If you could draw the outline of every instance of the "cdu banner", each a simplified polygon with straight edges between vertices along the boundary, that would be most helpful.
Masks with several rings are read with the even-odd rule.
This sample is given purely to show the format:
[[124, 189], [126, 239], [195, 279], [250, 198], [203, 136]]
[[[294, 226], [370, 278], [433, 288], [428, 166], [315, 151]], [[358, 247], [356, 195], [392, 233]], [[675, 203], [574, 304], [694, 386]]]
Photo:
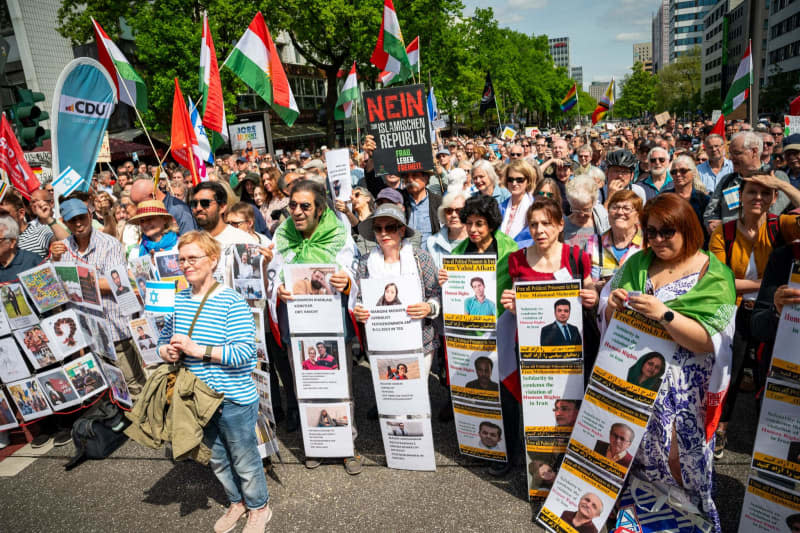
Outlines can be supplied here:
[[108, 122], [117, 101], [114, 82], [103, 66], [94, 59], [82, 57], [72, 60], [59, 75], [54, 93], [51, 124], [52, 146], [52, 169], [54, 175], [59, 176], [63, 170], [71, 167], [80, 177], [82, 181], [78, 189], [86, 192], [89, 187]]

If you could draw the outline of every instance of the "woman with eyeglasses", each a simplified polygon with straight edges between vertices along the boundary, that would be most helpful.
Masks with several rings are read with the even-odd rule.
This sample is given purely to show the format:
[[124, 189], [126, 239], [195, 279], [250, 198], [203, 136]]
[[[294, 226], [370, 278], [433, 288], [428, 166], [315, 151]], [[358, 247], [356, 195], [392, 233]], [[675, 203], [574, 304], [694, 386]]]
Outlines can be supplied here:
[[505, 185], [511, 194], [509, 198], [499, 204], [500, 209], [503, 220], [501, 226], [502, 231], [516, 241], [521, 248], [532, 244], [532, 238], [527, 228], [525, 217], [528, 207], [534, 202], [531, 192], [537, 185], [541, 177], [538, 167], [523, 159], [513, 159], [505, 169]]
[[701, 180], [693, 159], [687, 155], [680, 155], [673, 160], [671, 173], [672, 179], [672, 185], [664, 191], [667, 192], [674, 192], [690, 203], [704, 231], [704, 243], [708, 242], [708, 234], [703, 223], [703, 215], [710, 199]]
[[653, 407], [653, 411], [635, 460], [633, 474], [668, 489], [671, 498], [693, 504], [720, 530], [719, 516], [712, 497], [713, 457], [714, 439], [707, 440], [706, 435], [714, 431], [720, 407], [718, 400], [726, 391], [725, 373], [730, 364], [736, 291], [732, 272], [711, 253], [702, 250], [703, 233], [690, 204], [675, 193], [662, 193], [645, 204], [641, 223], [645, 230], [644, 250], [629, 257], [602, 291], [600, 305], [601, 329], [605, 329], [615, 310], [629, 308], [660, 324], [678, 345], [673, 354], [663, 354], [669, 363]]
[[[732, 270], [735, 278], [737, 298], [736, 328], [733, 343], [733, 359], [730, 389], [726, 397], [716, 436], [715, 457], [722, 458], [727, 441], [727, 429], [737, 397], [738, 389], [744, 375], [744, 369], [746, 361], [755, 361], [760, 342], [755, 340], [750, 325], [751, 317], [760, 288], [762, 278], [772, 251], [784, 243], [790, 243], [800, 237], [797, 215], [782, 215], [778, 217], [769, 213], [769, 209], [777, 199], [777, 189], [771, 185], [769, 176], [755, 176], [744, 180], [741, 186], [739, 216], [737, 220], [727, 222], [717, 227], [710, 237], [709, 250]], [[763, 384], [766, 376], [760, 376], [755, 368], [756, 387]]]
[[559, 186], [553, 178], [543, 178], [534, 189], [533, 196], [534, 201], [540, 197], [547, 198], [551, 198], [562, 206], [562, 199]]
[[642, 249], [642, 234], [640, 226], [640, 215], [642, 207], [642, 200], [631, 190], [622, 190], [613, 194], [609, 202], [609, 217], [610, 229], [601, 235], [592, 235], [587, 243], [586, 250], [590, 255], [592, 263], [592, 278], [598, 291], [602, 290], [605, 284], [625, 261], [630, 256]]
[[587, 249], [587, 242], [593, 235], [601, 235], [607, 231], [609, 227], [607, 210], [598, 202], [598, 188], [595, 180], [587, 175], [580, 175], [567, 182], [565, 189], [571, 212], [565, 219], [563, 242], [571, 246], [576, 246], [582, 250]]
[[434, 261], [437, 271], [442, 268], [443, 257], [450, 255], [455, 247], [467, 238], [467, 230], [460, 217], [460, 213], [469, 197], [468, 192], [461, 190], [456, 190], [446, 193], [438, 210], [441, 229], [438, 233], [431, 235], [423, 245], [423, 249], [429, 253]]

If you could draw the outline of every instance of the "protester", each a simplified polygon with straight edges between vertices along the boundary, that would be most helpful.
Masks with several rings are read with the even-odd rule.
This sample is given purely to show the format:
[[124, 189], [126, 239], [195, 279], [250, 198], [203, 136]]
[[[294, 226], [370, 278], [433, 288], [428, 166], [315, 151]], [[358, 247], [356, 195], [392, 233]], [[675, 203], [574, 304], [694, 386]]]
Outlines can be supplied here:
[[25, 271], [38, 265], [44, 261], [42, 257], [30, 251], [22, 249], [18, 246], [19, 228], [16, 221], [13, 217], [6, 215], [0, 215], [0, 260], [0, 283], [4, 283], [16, 281], [19, 273]]
[[472, 165], [471, 175], [474, 188], [474, 193], [493, 198], [499, 204], [510, 198], [510, 192], [499, 184], [499, 178], [493, 166], [485, 160], [478, 160]]
[[141, 178], [134, 181], [130, 196], [132, 202], [137, 205], [144, 200], [155, 199], [161, 201], [165, 206], [167, 210], [177, 222], [179, 235], [199, 228], [187, 204], [168, 193], [163, 191], [159, 188], [154, 187], [154, 182], [149, 178]]
[[206, 232], [189, 232], [178, 240], [179, 264], [191, 287], [175, 294], [175, 313], [168, 315], [158, 341], [158, 353], [166, 363], [181, 364], [216, 392], [224, 394], [223, 404], [206, 426], [204, 438], [211, 443], [211, 467], [230, 501], [230, 505], [224, 515], [215, 523], [214, 530], [221, 533], [232, 530], [243, 515], [249, 514], [245, 532], [263, 532], [273, 515], [269, 505], [269, 494], [255, 431], [260, 400], [251, 373], [256, 368], [255, 327], [249, 306], [235, 290], [219, 286], [212, 275], [221, 256], [220, 244]]
[[796, 133], [788, 136], [784, 139], [783, 150], [782, 154], [787, 166], [786, 173], [792, 185], [796, 188], [800, 188], [800, 134]]
[[678, 345], [676, 352], [669, 357], [673, 362], [665, 375], [654, 406], [654, 413], [647, 426], [634, 467], [634, 473], [647, 481], [665, 484], [673, 498], [695, 505], [720, 531], [719, 518], [712, 496], [713, 456], [714, 439], [706, 440], [707, 432], [715, 429], [714, 421], [707, 419], [707, 394], [715, 392], [711, 387], [720, 385], [718, 375], [729, 364], [735, 306], [735, 289], [733, 275], [714, 255], [701, 250], [703, 234], [689, 203], [673, 193], [663, 193], [645, 205], [641, 223], [645, 230], [645, 248], [628, 259], [603, 290], [600, 303], [601, 329], [605, 328], [614, 311], [628, 307], [661, 324]]
[[467, 238], [467, 230], [459, 215], [469, 195], [464, 191], [447, 192], [438, 211], [438, 217], [442, 227], [440, 231], [428, 238], [423, 248], [431, 255], [436, 266], [437, 271], [442, 268], [443, 258], [451, 254], [454, 248]]
[[670, 155], [669, 151], [659, 147], [654, 147], [648, 154], [649, 169], [647, 173], [642, 174], [638, 177], [637, 184], [644, 190], [646, 197], [645, 201], [649, 200], [668, 188], [669, 188], [672, 182], [672, 178], [669, 172]]
[[244, 202], [238, 202], [229, 208], [226, 212], [226, 223], [232, 227], [240, 230], [255, 238], [262, 247], [269, 245], [271, 241], [266, 235], [256, 232], [255, 227], [255, 220], [254, 211], [251, 204]]
[[8, 190], [0, 203], [0, 216], [9, 216], [13, 218], [17, 224], [18, 228], [17, 245], [20, 249], [28, 251], [43, 258], [48, 256], [48, 250], [53, 239], [54, 234], [49, 225], [36, 224], [38, 225], [28, 224], [26, 217], [26, 210], [24, 201], [20, 194], [14, 190]]
[[592, 278], [597, 290], [601, 290], [605, 284], [625, 261], [629, 257], [642, 248], [642, 235], [639, 219], [642, 207], [642, 200], [631, 190], [621, 190], [613, 194], [609, 201], [609, 217], [610, 229], [601, 235], [592, 235], [587, 242], [586, 251], [591, 255], [592, 269]]
[[703, 224], [703, 215], [708, 204], [710, 197], [705, 191], [697, 169], [691, 157], [684, 155], [680, 155], [674, 159], [672, 166], [672, 176], [673, 180], [671, 186], [667, 187], [664, 192], [674, 192], [690, 203], [696, 216], [703, 227], [704, 231], [704, 243], [708, 243], [708, 234], [707, 229]]
[[[272, 218], [271, 214], [275, 211], [279, 211], [285, 208], [288, 204], [289, 198], [281, 189], [278, 184], [281, 175], [278, 169], [272, 167], [263, 172], [261, 176], [263, 184], [264, 201], [260, 209], [263, 216], [266, 221], [269, 232], [273, 234], [279, 223], [279, 220]], [[257, 192], [254, 192], [254, 198], [257, 204]], [[258, 186], [255, 190], [258, 191]]]
[[438, 232], [440, 228], [437, 213], [442, 199], [441, 195], [428, 191], [427, 187], [431, 171], [416, 171], [401, 174], [405, 187], [402, 192], [408, 226], [414, 230], [413, 239], [414, 245], [418, 247], [433, 234]]
[[[62, 240], [69, 236], [66, 228], [59, 223], [54, 216], [54, 198], [52, 192], [44, 188], [35, 190], [31, 193], [30, 202], [30, 210], [34, 217], [30, 222], [31, 226], [41, 225], [49, 227], [52, 232], [55, 239]], [[32, 240], [37, 241], [38, 237]]]
[[505, 169], [505, 182], [511, 196], [499, 204], [503, 220], [501, 227], [503, 232], [514, 239], [521, 248], [532, 244], [532, 239], [528, 231], [525, 216], [529, 207], [533, 201], [531, 192], [538, 184], [540, 177], [538, 166], [533, 166], [524, 159], [519, 159], [511, 162]]
[[607, 200], [617, 191], [625, 189], [630, 189], [640, 197], [643, 203], [648, 199], [643, 188], [639, 185], [631, 182], [636, 164], [636, 158], [632, 153], [627, 150], [617, 150], [609, 153], [606, 158], [607, 169], [606, 174], [607, 178], [606, 185], [603, 191], [603, 195]]
[[589, 238], [594, 235], [601, 235], [607, 231], [609, 226], [607, 210], [602, 205], [598, 205], [598, 189], [594, 180], [588, 176], [578, 176], [567, 183], [566, 188], [567, 199], [571, 208], [571, 212], [565, 219], [563, 241], [567, 244], [585, 250]]
[[170, 230], [174, 224], [174, 220], [165, 207], [163, 203], [157, 200], [146, 200], [137, 205], [136, 215], [129, 219], [127, 223], [133, 226], [138, 226], [141, 232], [141, 240], [138, 246], [132, 249], [128, 256], [129, 261], [149, 255], [151, 259], [151, 263], [155, 264], [152, 255], [158, 252], [175, 250], [178, 239], [177, 232]]
[[220, 183], [207, 181], [199, 184], [195, 187], [190, 204], [192, 210], [200, 227], [211, 234], [223, 248], [223, 252], [229, 246], [235, 244], [258, 244], [258, 239], [246, 232], [227, 224], [222, 218], [228, 207], [228, 196], [225, 189]]

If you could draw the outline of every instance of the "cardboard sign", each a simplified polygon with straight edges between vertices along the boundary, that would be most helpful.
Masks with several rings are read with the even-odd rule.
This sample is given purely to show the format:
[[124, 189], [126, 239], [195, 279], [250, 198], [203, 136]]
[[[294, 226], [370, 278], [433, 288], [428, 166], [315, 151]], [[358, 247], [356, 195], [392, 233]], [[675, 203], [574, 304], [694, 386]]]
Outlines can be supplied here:
[[433, 170], [434, 166], [430, 135], [430, 128], [426, 108], [426, 93], [424, 85], [418, 84], [364, 92], [364, 99], [367, 118], [367, 131], [374, 136], [377, 147], [373, 154], [376, 174], [395, 174], [414, 171]]
[[517, 132], [513, 128], [506, 126], [503, 130], [501, 134], [501, 137], [506, 140], [513, 140]]
[[670, 119], [670, 115], [669, 112], [662, 112], [664, 113], [656, 114], [654, 118], [658, 126], [661, 126], [665, 124]]
[[110, 141], [108, 132], [105, 132], [101, 146], [97, 161], [99, 163], [110, 163], [111, 161]]
[[784, 118], [785, 131], [784, 133], [785, 137], [794, 133], [800, 133], [800, 116], [785, 115]]

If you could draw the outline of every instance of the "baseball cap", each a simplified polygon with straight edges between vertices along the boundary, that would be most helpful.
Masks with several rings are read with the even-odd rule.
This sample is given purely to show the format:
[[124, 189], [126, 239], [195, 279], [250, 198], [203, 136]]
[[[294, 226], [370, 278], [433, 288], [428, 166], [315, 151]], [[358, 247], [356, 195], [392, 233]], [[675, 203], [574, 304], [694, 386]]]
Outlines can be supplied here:
[[78, 216], [88, 214], [88, 208], [84, 202], [76, 198], [71, 198], [60, 204], [60, 210], [64, 221], [69, 221]]
[[303, 169], [307, 170], [314, 169], [321, 171], [324, 171], [325, 167], [324, 163], [319, 159], [312, 159], [303, 165]]
[[306, 151], [304, 151], [300, 154], [300, 158], [303, 159], [307, 159], [311, 157], [310, 153]]
[[385, 200], [391, 203], [402, 205], [404, 203], [402, 195], [399, 191], [390, 187], [384, 187], [378, 194], [376, 201], [379, 204], [381, 200]]
[[443, 155], [451, 155], [450, 151], [449, 150], [445, 148], [441, 148], [436, 152], [436, 156]]
[[245, 163], [249, 161], [245, 158], [240, 156], [236, 160], [237, 163]]

